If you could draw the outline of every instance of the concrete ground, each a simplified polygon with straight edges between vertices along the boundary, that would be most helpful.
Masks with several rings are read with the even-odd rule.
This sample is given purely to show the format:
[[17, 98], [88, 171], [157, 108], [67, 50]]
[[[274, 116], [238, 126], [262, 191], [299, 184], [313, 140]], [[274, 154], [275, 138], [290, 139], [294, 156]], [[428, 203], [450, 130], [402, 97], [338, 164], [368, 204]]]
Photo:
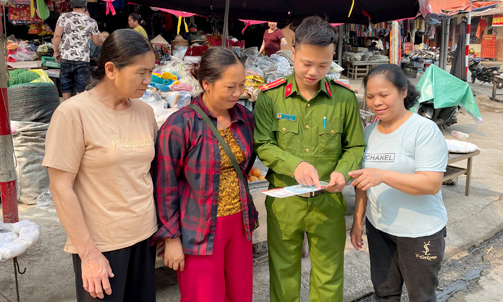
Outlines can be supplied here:
[[[490, 95], [490, 85], [470, 84], [482, 110], [483, 123], [477, 125], [468, 114], [459, 114], [457, 123], [446, 130], [446, 138], [452, 138], [450, 131], [457, 130], [470, 134], [468, 141], [477, 145], [482, 153], [474, 159], [471, 192], [469, 197], [464, 196], [465, 177], [460, 177], [456, 185], [442, 187], [443, 196], [449, 215], [446, 255], [446, 262], [462, 260], [470, 255], [473, 247], [492, 237], [503, 229], [503, 164], [503, 141], [501, 137], [503, 104], [490, 101], [485, 95]], [[19, 258], [20, 268], [27, 268], [26, 273], [19, 276], [21, 301], [75, 301], [74, 276], [70, 257], [62, 251], [66, 237], [55, 212], [51, 210], [42, 210], [32, 206], [20, 205], [20, 219], [30, 219], [43, 227], [40, 241]], [[356, 301], [369, 295], [372, 291], [369, 273], [369, 259], [367, 250], [355, 252], [348, 240], [346, 244], [345, 268], [345, 301]], [[442, 301], [462, 302], [481, 301], [501, 301], [503, 289], [503, 267], [501, 259], [494, 259], [494, 270], [479, 279], [480, 283], [476, 291], [469, 294], [458, 293]], [[179, 296], [175, 273], [168, 269], [162, 267], [156, 271], [157, 301], [179, 301]], [[12, 261], [0, 262], [0, 301], [16, 301], [13, 266]], [[254, 301], [260, 302], [269, 300], [268, 263], [263, 261], [254, 267]], [[301, 301], [308, 301], [309, 277], [309, 259], [303, 259]], [[344, 192], [348, 205], [347, 227], [348, 231], [352, 220], [352, 203], [355, 194], [348, 187]], [[351, 81], [352, 86], [360, 90], [358, 97], [362, 97], [361, 81]]]

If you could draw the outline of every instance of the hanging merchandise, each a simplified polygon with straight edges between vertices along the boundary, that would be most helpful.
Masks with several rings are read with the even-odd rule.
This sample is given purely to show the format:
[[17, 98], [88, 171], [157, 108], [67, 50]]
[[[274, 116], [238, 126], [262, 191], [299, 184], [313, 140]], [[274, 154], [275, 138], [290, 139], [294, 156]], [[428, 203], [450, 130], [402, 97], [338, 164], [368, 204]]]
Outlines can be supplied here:
[[104, 0], [106, 3], [106, 14], [107, 16], [110, 12], [114, 16], [116, 13], [114, 6], [112, 3], [114, 0]]
[[400, 65], [401, 55], [401, 45], [400, 40], [401, 42], [400, 31], [400, 26], [397, 21], [393, 21], [392, 24], [392, 28], [390, 36], [389, 63], [394, 64]]
[[425, 19], [417, 19], [416, 22], [417, 22], [416, 25], [417, 31], [419, 34], [420, 35], [424, 35], [424, 34], [426, 30], [426, 24], [424, 20]]
[[37, 15], [40, 19], [44, 20], [48, 18], [50, 14], [50, 12], [47, 5], [45, 4], [44, 0], [36, 0], [37, 8], [36, 13], [37, 11]]
[[13, 5], [9, 7], [8, 17], [9, 21], [16, 21], [31, 22], [35, 22], [40, 19], [37, 18], [39, 17], [32, 17], [30, 13], [30, 7], [25, 5]]
[[177, 28], [177, 35], [181, 34], [180, 33], [180, 29], [182, 21], [183, 18], [183, 22], [185, 27], [185, 31], [188, 32], [189, 32], [187, 23], [186, 22], [184, 17], [183, 16], [179, 16]]
[[35, 4], [34, 0], [31, 0], [30, 5], [30, 15], [32, 18], [35, 17]]
[[12, 0], [13, 5], [14, 4], [23, 5], [29, 5], [31, 2], [31, 0]]
[[435, 26], [431, 25], [428, 25], [428, 29], [426, 33], [426, 37], [427, 36], [429, 40], [434, 40], [435, 38], [436, 29]]

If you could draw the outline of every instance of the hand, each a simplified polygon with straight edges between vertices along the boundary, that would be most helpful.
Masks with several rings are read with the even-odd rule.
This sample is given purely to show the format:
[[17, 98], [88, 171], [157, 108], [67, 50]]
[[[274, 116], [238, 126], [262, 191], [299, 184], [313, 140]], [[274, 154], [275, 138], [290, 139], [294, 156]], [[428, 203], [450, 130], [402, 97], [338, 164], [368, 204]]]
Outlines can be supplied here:
[[319, 177], [316, 169], [310, 164], [306, 162], [301, 162], [296, 168], [294, 174], [294, 176], [297, 182], [302, 185], [307, 186], [313, 186], [314, 184], [319, 191], [321, 188], [321, 186], [319, 182]]
[[169, 267], [176, 271], [176, 270], [180, 269], [180, 272], [184, 270], [185, 263], [183, 249], [181, 241], [179, 237], [174, 239], [169, 238], [165, 239], [164, 262], [165, 266]]
[[60, 62], [60, 53], [59, 52], [55, 52], [54, 51], [53, 56], [56, 60], [58, 62]]
[[349, 172], [348, 175], [354, 178], [354, 179], [351, 185], [363, 191], [367, 190], [382, 183], [383, 182], [383, 178], [385, 171], [383, 170], [371, 168], [365, 168], [367, 169], [362, 169]]
[[363, 241], [362, 236], [363, 232], [363, 228], [362, 224], [357, 222], [353, 222], [353, 224], [350, 233], [351, 242], [354, 248], [358, 251], [363, 248]]
[[104, 299], [104, 293], [111, 296], [112, 291], [109, 279], [114, 277], [113, 273], [108, 260], [101, 252], [95, 251], [84, 257], [81, 257], [81, 265], [83, 285], [84, 289], [94, 298]]
[[332, 172], [330, 176], [330, 181], [327, 187], [325, 190], [331, 193], [341, 192], [345, 186], [345, 178], [343, 174], [339, 172]]

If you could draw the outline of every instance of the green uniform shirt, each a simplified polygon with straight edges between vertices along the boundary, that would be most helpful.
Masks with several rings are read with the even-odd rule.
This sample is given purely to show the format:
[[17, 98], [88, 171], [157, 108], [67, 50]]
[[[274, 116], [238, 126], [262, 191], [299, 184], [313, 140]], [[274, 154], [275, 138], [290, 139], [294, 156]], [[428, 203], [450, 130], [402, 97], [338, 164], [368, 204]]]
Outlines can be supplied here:
[[309, 102], [299, 93], [293, 73], [287, 77], [284, 83], [263, 91], [258, 96], [255, 108], [255, 117], [254, 144], [256, 152], [265, 165], [270, 168], [267, 177], [273, 187], [283, 187], [297, 184], [293, 173], [301, 161], [309, 162], [317, 169], [320, 179], [329, 183], [331, 173], [335, 171], [342, 173], [348, 181], [348, 172], [360, 168], [365, 146], [365, 141], [359, 111], [359, 106], [354, 92], [325, 78], [320, 81], [319, 90]]

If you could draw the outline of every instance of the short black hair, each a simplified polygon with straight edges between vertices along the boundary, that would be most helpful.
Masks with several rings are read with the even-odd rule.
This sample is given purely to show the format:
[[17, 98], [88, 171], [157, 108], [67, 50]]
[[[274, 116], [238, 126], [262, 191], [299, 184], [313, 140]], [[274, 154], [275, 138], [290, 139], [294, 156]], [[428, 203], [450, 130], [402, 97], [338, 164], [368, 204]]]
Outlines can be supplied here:
[[383, 75], [400, 91], [407, 88], [407, 95], [404, 100], [404, 105], [407, 110], [414, 106], [419, 98], [420, 94], [417, 90], [415, 86], [406, 78], [400, 67], [394, 64], [382, 64], [372, 68], [364, 79], [363, 82], [365, 90], [366, 90], [368, 79], [376, 75]]
[[303, 44], [309, 44], [321, 47], [324, 47], [332, 44], [335, 48], [336, 38], [336, 34], [334, 28], [325, 20], [317, 16], [312, 16], [304, 19], [301, 23], [296, 29], [295, 34], [295, 46]]

